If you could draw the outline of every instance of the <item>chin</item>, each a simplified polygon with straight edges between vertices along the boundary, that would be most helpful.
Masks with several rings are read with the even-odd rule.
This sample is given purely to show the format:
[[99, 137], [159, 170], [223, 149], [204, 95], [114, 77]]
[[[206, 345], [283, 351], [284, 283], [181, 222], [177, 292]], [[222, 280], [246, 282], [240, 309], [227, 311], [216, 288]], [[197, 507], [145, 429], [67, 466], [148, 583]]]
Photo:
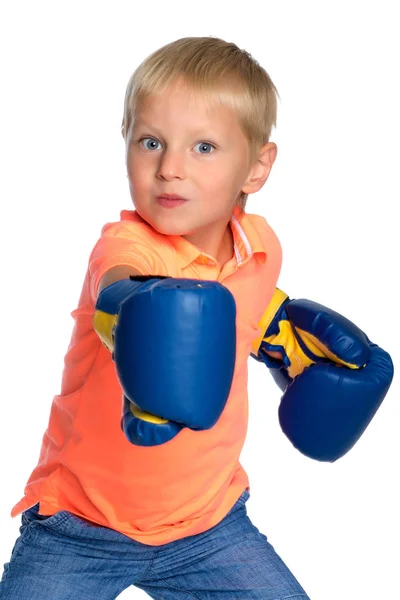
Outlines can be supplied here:
[[142, 212], [135, 207], [137, 211], [141, 218], [145, 221], [155, 230], [159, 233], [165, 235], [188, 235], [191, 233], [185, 227], [176, 223], [172, 222], [168, 223], [165, 218], [158, 218], [154, 216]]
[[180, 236], [189, 235], [190, 231], [182, 227], [174, 226], [172, 223], [171, 225], [165, 224], [159, 224], [153, 223], [148, 221], [151, 226], [158, 232], [163, 235], [176, 236]]

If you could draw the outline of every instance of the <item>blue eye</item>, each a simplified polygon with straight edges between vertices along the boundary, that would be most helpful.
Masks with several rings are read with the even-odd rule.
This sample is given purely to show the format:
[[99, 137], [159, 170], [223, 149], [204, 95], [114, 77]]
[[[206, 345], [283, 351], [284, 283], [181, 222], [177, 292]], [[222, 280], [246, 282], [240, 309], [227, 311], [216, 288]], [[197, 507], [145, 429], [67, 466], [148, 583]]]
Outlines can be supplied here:
[[215, 148], [212, 144], [205, 142], [201, 142], [198, 144], [196, 144], [196, 146], [200, 146], [201, 151], [199, 152], [202, 154], [208, 154], [212, 152]]
[[156, 146], [161, 143], [160, 142], [154, 138], [148, 137], [140, 140], [140, 143], [148, 150], [154, 150], [158, 149]]

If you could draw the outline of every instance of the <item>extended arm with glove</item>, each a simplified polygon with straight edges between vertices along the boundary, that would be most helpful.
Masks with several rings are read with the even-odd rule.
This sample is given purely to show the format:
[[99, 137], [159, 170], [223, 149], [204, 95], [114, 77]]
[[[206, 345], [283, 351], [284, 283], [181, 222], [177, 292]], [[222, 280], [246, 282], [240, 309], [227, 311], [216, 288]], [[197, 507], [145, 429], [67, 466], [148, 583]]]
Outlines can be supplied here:
[[235, 302], [231, 293], [218, 282], [155, 276], [134, 276], [113, 283], [100, 291], [95, 308], [94, 327], [101, 340], [113, 354], [117, 373], [124, 395], [124, 405], [121, 425], [128, 440], [134, 444], [145, 446], [162, 444], [172, 439], [184, 427], [200, 430], [211, 428], [220, 417], [230, 392], [236, 355]]
[[[263, 334], [253, 344], [252, 357], [268, 366], [276, 382], [283, 392], [279, 409], [279, 417], [281, 428], [295, 447], [304, 454], [317, 460], [333, 462], [350, 450], [363, 433], [382, 402], [390, 386], [393, 375], [393, 365], [389, 354], [371, 342], [357, 326], [338, 313], [317, 303], [307, 300], [291, 300], [278, 288], [259, 325]], [[282, 360], [273, 358], [264, 352], [281, 352]]]

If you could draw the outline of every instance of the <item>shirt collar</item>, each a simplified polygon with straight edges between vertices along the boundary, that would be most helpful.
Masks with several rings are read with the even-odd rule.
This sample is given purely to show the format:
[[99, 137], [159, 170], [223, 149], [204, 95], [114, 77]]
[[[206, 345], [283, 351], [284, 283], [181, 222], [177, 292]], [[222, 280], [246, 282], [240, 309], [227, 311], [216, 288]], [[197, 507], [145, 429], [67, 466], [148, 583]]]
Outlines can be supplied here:
[[[259, 233], [251, 217], [253, 215], [247, 215], [243, 209], [237, 204], [234, 208], [230, 223], [233, 236], [235, 257], [238, 265], [242, 264], [251, 259], [253, 255], [260, 263], [265, 263], [267, 256], [266, 250]], [[180, 268], [185, 268], [197, 260], [205, 254], [196, 246], [181, 236], [175, 236], [163, 236], [176, 250]], [[136, 211], [129, 211], [125, 210], [121, 212], [121, 219], [137, 220], [146, 224]]]
[[[230, 222], [234, 244], [234, 252], [238, 266], [251, 259], [253, 255], [260, 263], [265, 263], [267, 257], [265, 248], [259, 233], [249, 217], [239, 205], [236, 205], [233, 212]], [[193, 262], [197, 261], [204, 253], [196, 246], [181, 236], [169, 236], [170, 243], [175, 247], [181, 268], [184, 268]]]
[[254, 255], [257, 260], [262, 263], [266, 263], [267, 253], [259, 233], [250, 215], [247, 215], [240, 206], [236, 205], [230, 222], [234, 239], [234, 248], [238, 264], [248, 260]]

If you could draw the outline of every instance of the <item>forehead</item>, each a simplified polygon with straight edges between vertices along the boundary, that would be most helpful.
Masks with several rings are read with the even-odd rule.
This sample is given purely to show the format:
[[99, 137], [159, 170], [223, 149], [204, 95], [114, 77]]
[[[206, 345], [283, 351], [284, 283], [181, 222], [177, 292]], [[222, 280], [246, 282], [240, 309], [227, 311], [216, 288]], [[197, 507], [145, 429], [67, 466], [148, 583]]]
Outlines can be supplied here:
[[179, 125], [197, 129], [211, 127], [215, 130], [223, 132], [229, 131], [232, 135], [242, 133], [238, 117], [236, 113], [232, 108], [221, 103], [217, 93], [202, 91], [190, 88], [187, 84], [177, 81], [156, 93], [150, 94], [140, 100], [135, 113], [135, 128], [142, 124], [153, 125], [160, 128], [169, 124], [173, 126]]

